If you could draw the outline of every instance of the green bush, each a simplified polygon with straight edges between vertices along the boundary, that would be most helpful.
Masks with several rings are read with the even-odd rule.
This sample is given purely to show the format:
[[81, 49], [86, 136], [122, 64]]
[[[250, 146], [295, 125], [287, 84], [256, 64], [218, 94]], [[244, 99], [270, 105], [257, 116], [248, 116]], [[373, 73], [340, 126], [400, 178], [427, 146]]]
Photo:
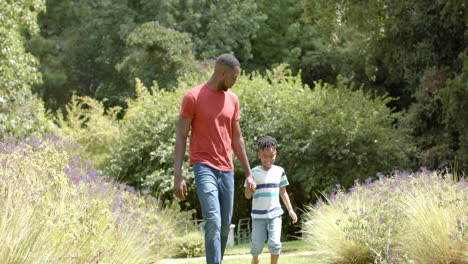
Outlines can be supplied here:
[[92, 163], [93, 167], [100, 170], [109, 165], [112, 147], [116, 145], [119, 140], [120, 136], [119, 124], [117, 120], [117, 115], [121, 108], [117, 107], [105, 110], [103, 103], [89, 97], [80, 97], [73, 95], [69, 103], [65, 107], [65, 115], [60, 109], [57, 113], [55, 120], [59, 127], [58, 132], [60, 136], [78, 144], [80, 148], [74, 149], [73, 153]]
[[301, 202], [312, 201], [315, 197], [314, 192], [339, 182], [349, 186], [356, 178], [373, 175], [379, 171], [387, 171], [395, 167], [404, 167], [408, 162], [408, 158], [414, 149], [403, 132], [396, 129], [393, 124], [397, 116], [386, 105], [391, 99], [387, 97], [373, 97], [352, 86], [346, 79], [340, 79], [336, 87], [328, 84], [317, 82], [312, 90], [303, 84], [299, 76], [293, 76], [285, 66], [280, 66], [266, 76], [254, 75], [250, 78], [241, 78], [233, 90], [239, 95], [241, 102], [241, 125], [247, 144], [250, 161], [254, 164], [259, 164], [256, 152], [256, 139], [264, 134], [276, 137], [279, 143], [277, 164], [285, 167], [286, 172], [295, 191], [292, 195], [302, 196]]
[[[127, 101], [128, 107], [123, 118], [120, 122], [121, 130], [121, 137], [119, 143], [112, 147], [112, 153], [110, 164], [105, 170], [106, 174], [110, 175], [117, 179], [140, 189], [145, 188], [151, 188], [161, 194], [167, 194], [162, 197], [172, 197], [173, 165], [173, 151], [175, 139], [175, 130], [179, 107], [183, 93], [182, 89], [172, 92], [160, 90], [156, 87], [149, 91], [137, 80], [136, 91], [136, 99]], [[194, 177], [188, 171], [188, 164], [184, 164], [183, 174], [187, 181]]]
[[205, 251], [204, 239], [202, 235], [199, 231], [195, 231], [182, 236], [176, 237], [173, 242], [171, 252], [171, 257], [176, 257], [180, 258], [184, 257], [188, 258], [197, 257], [203, 255]]
[[393, 176], [379, 175], [379, 180], [374, 181], [370, 178], [364, 183], [357, 183], [346, 192], [338, 186], [325, 203], [320, 202], [315, 206], [310, 206], [305, 216], [306, 224], [303, 231], [309, 234], [308, 240], [312, 249], [322, 252], [322, 263], [460, 263], [466, 263], [466, 254], [467, 224], [464, 220], [468, 212], [468, 200], [465, 195], [467, 184], [465, 178], [458, 181], [456, 177], [443, 172], [424, 171], [410, 174], [396, 171]]
[[55, 127], [50, 118], [47, 114], [42, 101], [34, 96], [31, 95], [25, 98], [18, 98], [15, 100], [6, 100], [0, 96], [0, 141], [8, 137], [24, 137], [39, 136], [54, 131], [54, 127]]

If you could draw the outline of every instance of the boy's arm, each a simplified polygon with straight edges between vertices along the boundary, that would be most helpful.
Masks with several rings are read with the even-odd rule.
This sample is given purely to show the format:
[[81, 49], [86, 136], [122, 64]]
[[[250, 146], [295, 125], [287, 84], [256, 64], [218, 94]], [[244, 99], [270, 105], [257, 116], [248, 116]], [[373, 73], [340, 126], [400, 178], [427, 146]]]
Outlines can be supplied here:
[[246, 186], [244, 189], [245, 189], [245, 190], [244, 194], [246, 199], [251, 199], [252, 197], [253, 192], [252, 192], [250, 188]]
[[285, 205], [292, 220], [292, 222], [294, 225], [297, 221], [297, 216], [292, 208], [288, 194], [285, 186], [281, 187], [280, 188], [280, 193], [282, 200]]

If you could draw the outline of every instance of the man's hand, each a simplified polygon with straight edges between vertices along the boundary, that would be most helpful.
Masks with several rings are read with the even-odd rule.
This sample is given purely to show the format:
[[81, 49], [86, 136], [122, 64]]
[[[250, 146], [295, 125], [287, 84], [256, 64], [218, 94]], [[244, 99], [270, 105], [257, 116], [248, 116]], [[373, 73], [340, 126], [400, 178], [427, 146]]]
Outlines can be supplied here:
[[247, 185], [247, 187], [251, 190], [252, 194], [256, 189], [256, 184], [252, 176], [253, 175], [250, 175], [246, 177]]
[[181, 177], [176, 176], [175, 178], [174, 176], [174, 186], [173, 191], [175, 196], [179, 199], [183, 201], [184, 200], [188, 194], [186, 184], [184, 179], [180, 176]]
[[288, 212], [290, 217], [291, 217], [293, 225], [294, 224], [297, 222], [297, 217], [296, 213], [292, 210], [288, 210], [290, 211]]

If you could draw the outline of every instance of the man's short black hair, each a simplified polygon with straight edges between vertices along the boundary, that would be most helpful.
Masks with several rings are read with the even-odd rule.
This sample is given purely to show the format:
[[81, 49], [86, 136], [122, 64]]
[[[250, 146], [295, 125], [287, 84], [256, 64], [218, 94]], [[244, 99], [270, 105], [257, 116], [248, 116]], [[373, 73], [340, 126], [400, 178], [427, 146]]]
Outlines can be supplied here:
[[262, 136], [258, 141], [258, 148], [259, 150], [272, 149], [277, 149], [277, 143], [276, 139], [270, 136]]
[[216, 62], [216, 63], [220, 63], [228, 66], [233, 68], [234, 67], [239, 66], [240, 68], [240, 64], [236, 57], [230, 54], [226, 53], [217, 57]]

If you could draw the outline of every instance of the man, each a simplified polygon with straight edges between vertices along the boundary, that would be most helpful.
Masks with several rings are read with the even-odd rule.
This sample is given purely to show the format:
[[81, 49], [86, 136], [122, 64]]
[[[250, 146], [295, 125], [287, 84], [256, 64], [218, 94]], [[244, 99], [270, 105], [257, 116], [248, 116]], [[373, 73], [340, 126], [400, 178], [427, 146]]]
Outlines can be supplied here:
[[190, 163], [193, 167], [197, 191], [202, 210], [202, 214], [205, 221], [205, 238], [206, 260], [208, 264], [217, 264], [221, 263], [226, 245], [232, 217], [234, 192], [234, 182], [232, 154], [233, 149], [246, 175], [247, 186], [254, 192], [256, 186], [252, 176], [239, 123], [240, 115], [240, 108], [237, 96], [229, 90], [235, 83], [240, 73], [240, 65], [237, 59], [229, 54], [223, 54], [217, 58], [213, 74], [208, 81], [193, 88], [185, 94], [182, 103], [176, 135], [174, 172], [175, 170], [174, 187], [174, 193], [179, 199], [184, 200], [187, 194], [187, 187], [181, 173], [181, 169], [186, 146], [186, 139], [191, 129], [190, 146]]

